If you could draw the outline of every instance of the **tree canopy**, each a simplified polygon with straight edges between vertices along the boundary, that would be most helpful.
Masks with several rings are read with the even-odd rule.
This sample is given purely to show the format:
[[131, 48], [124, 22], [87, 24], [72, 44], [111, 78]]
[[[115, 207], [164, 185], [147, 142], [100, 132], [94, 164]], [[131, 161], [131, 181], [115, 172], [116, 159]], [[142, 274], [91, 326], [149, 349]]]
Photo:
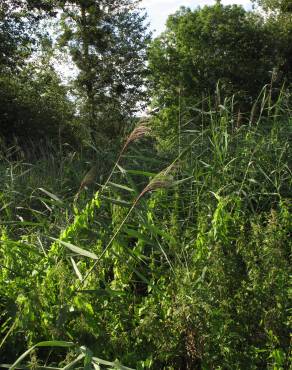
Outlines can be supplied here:
[[[66, 0], [62, 1], [46, 0], [41, 1], [29, 0], [6, 1], [0, 4], [0, 70], [3, 74], [1, 82], [2, 101], [6, 107], [1, 118], [2, 124], [1, 135], [19, 135], [17, 112], [22, 112], [19, 95], [30, 83], [30, 88], [36, 88], [35, 82], [40, 76], [39, 74], [31, 75], [32, 79], [24, 82], [23, 75], [27, 75], [27, 66], [42, 58], [43, 48], [43, 40], [51, 40], [52, 48], [60, 48], [60, 54], [70, 54], [78, 74], [73, 83], [69, 98], [68, 89], [60, 79], [54, 77], [54, 85], [48, 85], [52, 90], [52, 96], [59, 96], [55, 89], [64, 92], [61, 99], [64, 105], [60, 112], [60, 105], [55, 105], [53, 117], [58, 117], [65, 106], [69, 107], [73, 99], [75, 103], [75, 115], [74, 122], [79, 119], [79, 126], [90, 132], [92, 137], [100, 136], [108, 139], [119, 136], [123, 131], [129, 119], [145, 101], [146, 93], [146, 46], [149, 39], [144, 22], [145, 18], [137, 8], [139, 1], [128, 0], [118, 1], [98, 1]], [[53, 126], [54, 119], [41, 110], [42, 104], [36, 105], [41, 117], [45, 115], [51, 123], [48, 128], [44, 120], [39, 119], [39, 124], [32, 124], [31, 119], [25, 120], [30, 115], [22, 115], [22, 133], [40, 131], [50, 133]], [[52, 30], [47, 20], [53, 20], [59, 31], [57, 40], [52, 37]], [[53, 59], [46, 65], [48, 75], [52, 76], [55, 61]], [[11, 85], [17, 85], [18, 98], [12, 98]], [[38, 91], [33, 90], [32, 95], [38, 95]], [[27, 105], [28, 97], [23, 96]], [[41, 130], [36, 130], [37, 125]]]
[[[145, 91], [144, 87], [146, 70], [145, 64], [146, 58], [146, 44], [150, 37], [146, 33], [146, 28], [144, 24], [145, 16], [141, 16], [134, 8], [135, 2], [129, 0], [119, 1], [95, 1], [75, 1], [65, 2], [62, 6], [62, 34], [59, 41], [61, 46], [67, 46], [74, 62], [78, 68], [79, 72], [76, 82], [76, 86], [86, 99], [83, 111], [86, 120], [89, 124], [91, 129], [110, 136], [120, 133], [122, 128], [117, 124], [137, 110], [137, 104], [145, 99]], [[103, 123], [105, 114], [108, 118], [107, 125]]]
[[254, 2], [255, 2], [261, 6], [266, 10], [270, 10], [277, 11], [281, 13], [290, 13], [291, 15], [292, 9], [292, 4], [290, 0], [254, 0]]
[[149, 70], [149, 77], [153, 108], [158, 108], [154, 126], [163, 148], [172, 147], [180, 129], [181, 120], [195, 122], [196, 127], [201, 127], [200, 119], [193, 118], [193, 109], [202, 109], [210, 113], [210, 106], [216, 106], [218, 111], [226, 98], [233, 100], [234, 115], [242, 118], [238, 121], [249, 119], [246, 112], [250, 111], [255, 101], [265, 86], [269, 86], [271, 100], [279, 92], [283, 85], [288, 86], [292, 82], [291, 59], [292, 51], [291, 30], [281, 18], [271, 17], [252, 11], [247, 11], [238, 5], [224, 6], [218, 1], [214, 6], [207, 6], [193, 10], [182, 6], [176, 13], [168, 17], [166, 30], [151, 43], [148, 50]]
[[[128, 0], [64, 0], [60, 1], [52, 0], [8, 0], [0, 3], [0, 71], [2, 75], [2, 88], [3, 100], [11, 113], [8, 121], [6, 112], [2, 117], [3, 122], [16, 122], [12, 112], [18, 112], [19, 99], [7, 99], [6, 91], [10, 97], [11, 85], [3, 86], [14, 78], [18, 87], [25, 81], [26, 87], [38, 78], [38, 73], [30, 81], [23, 79], [27, 66], [42, 58], [44, 40], [49, 40], [52, 50], [58, 49], [60, 55], [70, 55], [77, 72], [70, 86], [59, 78], [55, 79], [54, 90], [58, 81], [58, 91], [64, 90], [62, 101], [66, 107], [75, 106], [74, 126], [78, 126], [94, 140], [98, 137], [100, 142], [121, 136], [128, 124], [129, 119], [148, 104], [148, 97], [152, 94], [152, 105], [162, 108], [181, 109], [195, 102], [214, 97], [218, 80], [222, 97], [235, 94], [238, 110], [247, 110], [264, 85], [273, 81], [273, 87], [280, 88], [281, 84], [291, 82], [292, 31], [289, 6], [284, 1], [268, 0], [257, 1], [265, 8], [277, 11], [278, 16], [270, 17], [247, 11], [239, 6], [223, 6], [219, 1], [214, 5], [193, 10], [183, 7], [168, 18], [166, 31], [150, 43], [150, 35], [145, 24], [145, 16], [138, 7], [140, 1]], [[53, 51], [50, 62], [45, 65], [50, 76], [57, 62], [53, 58]], [[47, 20], [54, 20], [57, 30], [57, 35], [52, 36], [52, 29]], [[32, 123], [24, 122], [21, 127], [29, 127]], [[44, 130], [44, 120], [40, 120], [39, 125]], [[11, 124], [10, 134], [17, 133]], [[60, 116], [57, 110], [52, 117]]]
[[157, 99], [158, 104], [170, 105], [177, 101], [177, 89], [181, 88], [181, 94], [189, 100], [196, 100], [214, 94], [218, 80], [220, 80], [222, 89], [228, 94], [236, 93], [247, 103], [256, 97], [263, 86], [271, 81], [272, 71], [276, 71], [282, 81], [287, 77], [280, 74], [287, 61], [284, 50], [288, 44], [286, 35], [278, 38], [276, 29], [267, 24], [262, 16], [246, 11], [241, 6], [224, 6], [218, 3], [214, 6], [208, 6], [191, 11], [187, 8], [183, 8], [168, 18], [166, 31], [152, 43], [149, 49], [149, 64], [153, 91]]

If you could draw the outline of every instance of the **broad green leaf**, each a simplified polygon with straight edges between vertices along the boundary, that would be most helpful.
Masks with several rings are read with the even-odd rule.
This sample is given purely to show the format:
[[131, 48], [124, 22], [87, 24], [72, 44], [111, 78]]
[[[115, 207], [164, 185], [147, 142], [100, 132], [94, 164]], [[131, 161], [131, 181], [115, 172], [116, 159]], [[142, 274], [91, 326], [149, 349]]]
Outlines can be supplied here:
[[140, 240], [142, 240], [146, 242], [151, 245], [156, 245], [153, 241], [146, 237], [146, 235], [142, 234], [135, 230], [126, 228], [125, 231], [125, 233], [129, 235], [130, 237], [134, 237]]
[[51, 198], [60, 203], [62, 203], [62, 200], [61, 200], [54, 194], [42, 188], [37, 188], [40, 190]]
[[119, 205], [124, 207], [128, 207], [128, 208], [132, 206], [132, 203], [131, 203], [124, 201], [111, 198], [104, 196], [101, 195], [100, 198], [104, 200], [108, 201], [113, 204]]
[[129, 192], [134, 192], [134, 190], [133, 189], [128, 187], [124, 185], [118, 184], [111, 182], [109, 182], [107, 183], [114, 187], [124, 190], [128, 191]]
[[93, 253], [76, 246], [71, 243], [66, 242], [52, 237], [50, 238], [58, 242], [59, 242], [67, 248], [69, 249], [75, 253], [79, 255], [80, 255], [94, 259], [98, 259], [98, 257], [97, 255]]
[[127, 370], [135, 370], [135, 369], [127, 367], [122, 365], [116, 360], [113, 362], [106, 361], [102, 359], [95, 357], [92, 358], [92, 359], [94, 363], [98, 363], [96, 364], [101, 365], [111, 366], [112, 369]]
[[153, 177], [158, 174], [156, 173], [150, 172], [138, 170], [127, 170], [127, 173], [137, 175], [142, 175], [148, 177]]
[[73, 268], [79, 280], [82, 281], [82, 276], [77, 266], [77, 265], [72, 257], [70, 257], [71, 262], [73, 266]]
[[102, 364], [100, 365], [112, 366], [115, 364], [112, 362], [107, 361], [96, 357], [92, 357], [93, 362], [97, 363], [98, 365]]
[[172, 187], [183, 183], [189, 180], [194, 178], [195, 177], [191, 176], [177, 181], [175, 181], [173, 182]]
[[133, 159], [137, 159], [142, 161], [145, 162], [160, 164], [161, 164], [161, 161], [160, 160], [155, 158], [152, 155], [151, 159], [150, 157], [148, 157], [141, 155], [130, 155], [129, 154], [125, 155], [126, 158]]

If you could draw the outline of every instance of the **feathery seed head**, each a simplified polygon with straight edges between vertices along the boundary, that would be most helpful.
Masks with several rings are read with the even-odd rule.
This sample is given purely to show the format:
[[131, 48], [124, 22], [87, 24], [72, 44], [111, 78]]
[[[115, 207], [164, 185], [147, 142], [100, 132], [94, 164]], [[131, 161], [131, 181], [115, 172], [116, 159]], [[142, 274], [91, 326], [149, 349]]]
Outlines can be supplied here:
[[151, 130], [150, 127], [146, 126], [146, 124], [144, 123], [136, 127], [128, 137], [126, 141], [122, 150], [122, 154], [124, 152], [130, 143], [139, 139], [143, 137], [148, 134]]
[[153, 191], [157, 189], [167, 188], [173, 185], [174, 181], [173, 173], [176, 171], [178, 167], [177, 164], [173, 163], [165, 169], [156, 175], [143, 190], [137, 198], [135, 202], [136, 204], [139, 200], [139, 199], [147, 193]]

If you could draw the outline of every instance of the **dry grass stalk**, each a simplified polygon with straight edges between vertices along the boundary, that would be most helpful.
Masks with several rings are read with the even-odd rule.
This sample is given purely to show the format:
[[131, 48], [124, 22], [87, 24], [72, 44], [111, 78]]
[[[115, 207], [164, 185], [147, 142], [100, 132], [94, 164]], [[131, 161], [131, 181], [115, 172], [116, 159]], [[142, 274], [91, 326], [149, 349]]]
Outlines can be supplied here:
[[236, 125], [236, 129], [238, 130], [240, 128], [242, 120], [242, 114], [240, 110], [240, 108], [238, 111]]

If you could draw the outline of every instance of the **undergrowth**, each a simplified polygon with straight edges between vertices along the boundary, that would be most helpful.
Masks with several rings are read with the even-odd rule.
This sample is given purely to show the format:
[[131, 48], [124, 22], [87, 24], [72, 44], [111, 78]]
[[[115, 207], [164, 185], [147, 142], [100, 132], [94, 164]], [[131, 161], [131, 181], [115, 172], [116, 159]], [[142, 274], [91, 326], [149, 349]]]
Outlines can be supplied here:
[[[235, 112], [233, 98], [208, 111], [192, 110], [181, 112], [178, 130], [168, 137], [157, 131], [156, 141], [170, 144], [170, 151], [154, 150], [149, 138], [134, 143], [130, 140], [116, 163], [113, 153], [105, 164], [105, 154], [96, 153], [95, 163], [99, 164], [95, 185], [83, 191], [74, 204], [74, 198], [84, 174], [89, 167], [82, 155], [67, 148], [65, 152], [44, 155], [31, 163], [5, 155], [1, 160], [0, 281], [0, 327], [1, 335], [0, 348], [2, 367], [17, 368], [26, 363], [27, 368], [126, 368], [120, 364], [139, 369], [289, 369], [289, 327], [291, 320], [288, 294], [291, 246], [291, 147], [291, 114], [287, 94], [282, 92], [273, 106], [264, 88], [252, 111], [241, 122]], [[158, 117], [152, 135], [156, 132]], [[109, 171], [109, 162], [114, 171]]]

